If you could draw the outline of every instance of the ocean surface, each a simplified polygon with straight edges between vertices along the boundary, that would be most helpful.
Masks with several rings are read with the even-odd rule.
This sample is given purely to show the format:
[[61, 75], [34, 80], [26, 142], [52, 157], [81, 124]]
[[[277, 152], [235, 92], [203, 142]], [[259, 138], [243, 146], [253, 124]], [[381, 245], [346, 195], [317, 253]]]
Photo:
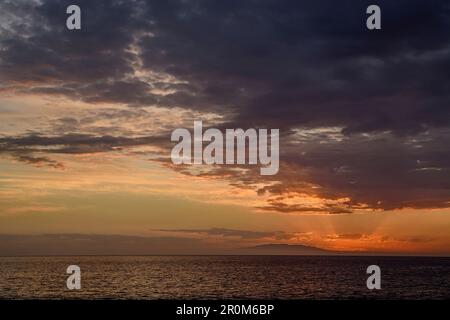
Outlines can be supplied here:
[[[317, 256], [125, 256], [102, 257], [74, 256], [72, 257], [30, 257], [0, 258], [0, 299], [350, 299], [354, 298], [375, 299], [450, 299], [450, 258], [406, 257], [339, 257]], [[381, 290], [368, 290], [366, 286], [367, 275], [366, 268], [373, 264], [381, 267]], [[81, 290], [68, 290], [66, 286], [67, 277], [66, 270], [69, 265], [78, 265], [81, 269]]]

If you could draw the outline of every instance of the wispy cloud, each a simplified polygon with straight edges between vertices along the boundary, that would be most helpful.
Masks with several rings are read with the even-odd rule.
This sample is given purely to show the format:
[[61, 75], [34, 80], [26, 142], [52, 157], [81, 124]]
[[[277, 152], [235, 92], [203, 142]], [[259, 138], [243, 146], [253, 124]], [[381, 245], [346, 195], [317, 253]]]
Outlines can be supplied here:
[[160, 232], [174, 234], [182, 234], [193, 235], [197, 234], [215, 237], [224, 237], [237, 238], [245, 240], [265, 240], [271, 239], [278, 240], [289, 240], [296, 239], [300, 236], [306, 237], [309, 235], [304, 232], [293, 232], [275, 231], [263, 232], [259, 231], [239, 230], [230, 229], [222, 228], [213, 228], [209, 229], [175, 229], [171, 230], [167, 229], [155, 230]]

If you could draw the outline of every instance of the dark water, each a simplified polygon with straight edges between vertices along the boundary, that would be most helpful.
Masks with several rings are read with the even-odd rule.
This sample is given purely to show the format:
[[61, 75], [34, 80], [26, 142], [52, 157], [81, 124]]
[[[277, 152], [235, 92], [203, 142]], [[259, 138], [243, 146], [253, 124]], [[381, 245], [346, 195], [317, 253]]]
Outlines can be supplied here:
[[[450, 258], [372, 257], [315, 257], [271, 256], [149, 256], [147, 257], [64, 257], [0, 258], [0, 299], [22, 299], [37, 298], [64, 299], [68, 298], [87, 299], [234, 299], [254, 298], [263, 299], [269, 298], [290, 299], [349, 299], [353, 298], [400, 299], [450, 299]], [[372, 264], [380, 265], [382, 290], [372, 292], [366, 288], [366, 267]], [[66, 288], [66, 267], [72, 264], [78, 265], [81, 269], [82, 289], [78, 291], [71, 291]]]

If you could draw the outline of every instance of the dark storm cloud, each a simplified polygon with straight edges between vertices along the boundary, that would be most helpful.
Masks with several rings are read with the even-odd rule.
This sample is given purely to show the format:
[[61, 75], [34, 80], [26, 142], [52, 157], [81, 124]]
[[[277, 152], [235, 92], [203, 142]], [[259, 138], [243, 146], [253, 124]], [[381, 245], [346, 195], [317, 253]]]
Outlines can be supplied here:
[[[365, 27], [365, 3], [324, 1], [306, 3], [297, 1], [230, 1], [225, 4], [208, 1], [198, 1], [193, 3], [177, 2], [149, 3], [154, 21], [154, 36], [141, 39], [145, 67], [170, 73], [187, 80], [200, 88], [199, 96], [211, 106], [218, 104], [239, 110], [233, 123], [278, 126], [286, 129], [293, 126], [340, 125], [349, 133], [386, 130], [398, 132], [413, 132], [427, 126], [448, 124], [448, 69], [450, 58], [448, 51], [449, 8], [445, 2], [426, 3], [419, 1], [382, 2], [384, 32], [368, 32]], [[210, 90], [211, 84], [222, 89], [218, 91]], [[196, 101], [199, 107], [202, 102]]]
[[446, 142], [450, 132], [446, 130], [437, 130], [414, 136], [414, 138], [397, 137], [387, 134], [367, 138], [360, 136], [319, 145], [320, 147], [304, 144], [298, 147], [305, 153], [298, 157], [292, 156], [291, 162], [294, 168], [306, 168], [305, 179], [322, 186], [318, 193], [328, 198], [327, 193], [350, 197], [352, 205], [361, 204], [367, 204], [373, 208], [392, 209], [406, 207], [424, 208], [429, 207], [443, 208], [449, 206], [450, 192], [450, 165], [448, 161], [450, 152]]
[[[36, 82], [32, 90], [36, 92], [65, 94], [92, 102], [117, 102], [135, 105], [161, 104], [236, 112], [232, 123], [245, 125], [251, 123], [289, 128], [301, 125], [341, 125], [348, 133], [387, 130], [404, 133], [413, 132], [431, 126], [446, 126], [449, 122], [449, 76], [447, 70], [450, 65], [449, 44], [449, 9], [446, 1], [412, 1], [380, 2], [383, 12], [383, 32], [369, 32], [365, 27], [365, 9], [370, 2], [332, 1], [307, 2], [297, 1], [188, 1], [131, 1], [82, 1], [78, 3], [83, 10], [83, 29], [72, 33], [65, 28], [65, 9], [70, 1], [50, 0], [30, 8], [29, 2], [3, 2], [2, 11], [18, 16], [25, 12], [24, 23], [4, 18], [9, 31], [0, 37], [2, 46], [0, 69], [4, 82]], [[144, 69], [167, 73], [187, 82], [183, 90], [173, 83], [176, 92], [162, 97], [148, 91], [158, 85], [133, 79], [133, 62], [136, 57], [130, 50], [131, 45], [139, 46]]]
[[286, 212], [317, 211], [317, 209], [306, 207], [300, 204], [286, 205], [283, 201], [296, 192], [313, 195], [318, 195], [326, 199], [350, 198], [338, 204], [324, 204], [319, 211], [334, 213], [347, 213], [359, 208], [383, 209], [416, 208], [444, 208], [450, 206], [450, 172], [448, 140], [450, 133], [448, 129], [436, 129], [412, 136], [394, 136], [388, 133], [373, 135], [354, 135], [350, 137], [323, 137], [319, 134], [313, 134], [303, 141], [285, 146], [278, 176], [279, 183], [259, 189], [259, 194], [267, 193], [279, 196], [263, 208]]
[[[88, 9], [83, 12], [84, 29], [78, 32], [68, 32], [65, 26], [66, 9], [70, 1], [43, 1], [42, 5], [29, 1], [3, 1], [0, 8], [4, 12], [12, 14], [2, 16], [2, 21], [11, 31], [2, 37], [2, 74], [5, 80], [24, 81], [60, 82], [81, 81], [89, 82], [118, 77], [131, 70], [127, 59], [131, 56], [124, 51], [131, 41], [133, 34], [129, 32], [133, 27], [134, 22], [129, 17], [136, 8], [116, 1], [111, 2], [101, 1], [78, 1], [79, 6]], [[26, 18], [20, 19], [24, 13]]]
[[[408, 207], [423, 208], [448, 208], [450, 197], [450, 147], [448, 143], [450, 119], [450, 7], [447, 1], [377, 1], [382, 9], [382, 31], [368, 31], [365, 27], [367, 1], [222, 1], [78, 1], [83, 13], [82, 31], [72, 32], [65, 29], [65, 9], [71, 1], [49, 0], [40, 4], [30, 1], [3, 1], [0, 5], [0, 86], [6, 90], [64, 96], [93, 103], [101, 102], [126, 104], [133, 107], [157, 105], [215, 112], [225, 115], [225, 127], [264, 127], [281, 129], [281, 168], [277, 177], [261, 177], [251, 170], [243, 174], [220, 168], [208, 174], [225, 177], [235, 186], [249, 187], [259, 181], [279, 182], [258, 191], [280, 196], [262, 208], [284, 212], [317, 211], [302, 204], [288, 205], [282, 201], [290, 193], [315, 194], [328, 199], [350, 198], [349, 202], [337, 205], [329, 204], [319, 209], [331, 213], [346, 213], [361, 207], [388, 209]], [[134, 142], [125, 138], [90, 137], [84, 141], [64, 135], [54, 138], [36, 137], [2, 138], [0, 146], [11, 149], [53, 144], [63, 145], [59, 152], [79, 152], [90, 148], [108, 151]], [[303, 140], [295, 134], [295, 129], [313, 129], [334, 126], [341, 130], [339, 139], [316, 132]], [[154, 79], [138, 77], [135, 68], [160, 75]], [[58, 132], [77, 125], [67, 119], [59, 124]], [[162, 75], [169, 75], [178, 81], [167, 80]], [[168, 94], [158, 94], [156, 90], [167, 90]]]

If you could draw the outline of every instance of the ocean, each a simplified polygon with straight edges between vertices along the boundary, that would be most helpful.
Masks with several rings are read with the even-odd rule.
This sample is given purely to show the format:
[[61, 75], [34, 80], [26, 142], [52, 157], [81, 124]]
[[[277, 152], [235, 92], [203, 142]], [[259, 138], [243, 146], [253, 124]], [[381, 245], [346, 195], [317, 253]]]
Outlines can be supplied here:
[[[416, 257], [352, 257], [330, 256], [72, 256], [70, 257], [0, 257], [0, 299], [352, 299], [356, 298], [369, 299], [450, 299], [450, 258]], [[374, 264], [381, 268], [381, 290], [369, 290], [366, 286], [367, 275], [366, 268]], [[66, 272], [68, 265], [78, 265], [81, 269], [81, 290], [67, 290], [66, 281], [69, 276]]]

